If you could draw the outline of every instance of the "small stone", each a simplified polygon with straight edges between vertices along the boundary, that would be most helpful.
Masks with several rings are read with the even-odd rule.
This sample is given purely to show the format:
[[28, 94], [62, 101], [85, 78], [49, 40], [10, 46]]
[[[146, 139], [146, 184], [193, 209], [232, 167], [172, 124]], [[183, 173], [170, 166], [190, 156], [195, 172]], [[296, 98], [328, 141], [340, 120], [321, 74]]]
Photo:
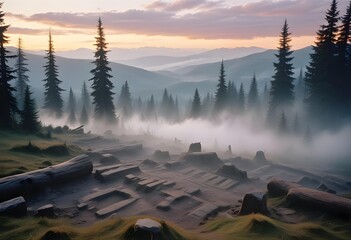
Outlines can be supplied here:
[[82, 203], [78, 205], [77, 204], [77, 208], [78, 210], [82, 210], [87, 209], [88, 205], [86, 203]]
[[54, 206], [51, 204], [47, 204], [37, 209], [37, 215], [41, 217], [45, 217], [52, 218], [55, 216], [54, 211]]

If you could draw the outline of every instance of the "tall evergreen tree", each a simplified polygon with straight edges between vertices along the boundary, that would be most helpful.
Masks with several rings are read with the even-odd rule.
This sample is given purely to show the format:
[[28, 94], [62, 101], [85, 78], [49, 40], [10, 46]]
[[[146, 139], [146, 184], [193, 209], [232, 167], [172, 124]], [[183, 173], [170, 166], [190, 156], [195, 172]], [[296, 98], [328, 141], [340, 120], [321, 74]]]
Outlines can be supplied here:
[[81, 124], [84, 125], [88, 123], [89, 121], [89, 116], [85, 106], [84, 104], [82, 107], [82, 109], [79, 121], [80, 121]]
[[285, 20], [280, 36], [280, 38], [278, 50], [278, 54], [275, 55], [278, 61], [274, 65], [275, 73], [271, 82], [270, 96], [269, 117], [275, 118], [275, 113], [277, 110], [281, 111], [284, 107], [289, 106], [293, 103], [294, 95], [293, 88], [294, 90], [293, 80], [294, 82], [293, 73], [293, 66], [291, 62], [293, 60], [291, 48], [290, 44], [291, 40], [291, 34], [288, 27], [287, 20]]
[[36, 110], [35, 103], [33, 99], [31, 97], [31, 93], [28, 85], [26, 85], [24, 95], [23, 110], [21, 111], [20, 126], [21, 129], [29, 133], [34, 133], [40, 130], [40, 124], [39, 120], [38, 113]]
[[20, 108], [22, 108], [22, 106], [20, 106], [24, 101], [24, 97], [27, 84], [29, 80], [29, 78], [26, 73], [30, 71], [25, 67], [29, 64], [26, 63], [27, 59], [23, 51], [22, 46], [22, 41], [20, 37], [18, 40], [18, 44], [17, 61], [15, 67], [17, 75], [16, 86], [16, 92], [18, 104]]
[[132, 99], [129, 87], [127, 80], [122, 86], [121, 91], [119, 98], [119, 105], [122, 111], [123, 115], [123, 116], [127, 117], [127, 118], [131, 116], [132, 112]]
[[74, 94], [72, 90], [72, 88], [70, 88], [69, 95], [68, 103], [67, 108], [69, 114], [68, 119], [69, 123], [73, 124], [77, 122], [76, 113], [76, 100]]
[[154, 97], [152, 94], [149, 100], [148, 100], [146, 109], [146, 113], [145, 115], [147, 119], [149, 119], [153, 120], [157, 119], [155, 108], [155, 102]]
[[279, 131], [282, 133], [286, 133], [288, 131], [287, 122], [286, 116], [284, 111], [282, 111], [280, 120]]
[[15, 115], [18, 111], [16, 98], [14, 96], [15, 88], [12, 87], [10, 83], [14, 78], [14, 72], [8, 64], [8, 59], [15, 56], [10, 56], [8, 50], [6, 50], [5, 46], [8, 42], [8, 38], [5, 34], [9, 26], [4, 24], [4, 15], [5, 15], [1, 9], [3, 3], [0, 3], [0, 114], [0, 128], [13, 128], [16, 124]]
[[233, 113], [237, 108], [237, 103], [238, 93], [234, 82], [232, 81], [230, 81], [228, 82], [227, 97], [229, 111]]
[[238, 96], [238, 109], [239, 113], [243, 113], [245, 110], [245, 94], [243, 86], [243, 83], [241, 83]]
[[222, 59], [220, 70], [219, 81], [218, 79], [217, 89], [215, 95], [215, 103], [214, 110], [217, 112], [221, 112], [227, 105], [227, 87], [225, 77], [226, 76], [225, 73], [223, 60]]
[[350, 116], [351, 114], [350, 110], [351, 106], [351, 0], [349, 5], [344, 16], [343, 16], [341, 20], [341, 24], [337, 41], [337, 61], [336, 68], [337, 66], [336, 77], [337, 77], [335, 85], [336, 85], [337, 97], [337, 104], [340, 106], [341, 110], [342, 117]]
[[202, 107], [202, 116], [204, 116], [208, 117], [212, 111], [212, 99], [210, 95], [210, 93], [206, 93], [208, 94], [204, 97]]
[[269, 104], [269, 93], [268, 86], [267, 82], [266, 82], [264, 87], [262, 95], [263, 95], [263, 104], [265, 109], [267, 109], [267, 108]]
[[335, 67], [337, 53], [336, 48], [338, 28], [337, 25], [339, 12], [337, 9], [337, 4], [336, 0], [333, 0], [330, 9], [327, 11], [325, 20], [328, 22], [322, 25], [317, 33], [317, 40], [313, 48], [313, 52], [311, 55], [311, 60], [307, 69], [305, 80], [308, 90], [307, 101], [310, 115], [316, 120], [315, 124], [320, 123], [324, 128], [337, 120], [337, 107], [335, 101], [335, 94], [336, 94], [334, 81], [335, 77], [335, 73], [336, 65]]
[[301, 67], [297, 81], [297, 84], [295, 86], [295, 90], [296, 100], [300, 102], [304, 100], [305, 98], [305, 85], [304, 76], [302, 68]]
[[81, 93], [81, 104], [82, 108], [84, 107], [88, 115], [91, 111], [91, 103], [90, 94], [87, 87], [86, 82], [84, 81], [82, 86]]
[[43, 80], [45, 89], [44, 95], [45, 95], [44, 103], [44, 107], [48, 112], [50, 114], [55, 114], [57, 118], [62, 116], [63, 101], [61, 95], [63, 89], [59, 86], [62, 81], [58, 79], [58, 69], [56, 65], [56, 61], [54, 53], [54, 49], [51, 32], [50, 30], [49, 35], [49, 47], [46, 54], [45, 59], [47, 59], [47, 64], [44, 66], [46, 78]]
[[95, 44], [96, 50], [94, 54], [96, 60], [92, 63], [96, 66], [91, 72], [94, 76], [89, 80], [92, 81], [92, 87], [93, 91], [91, 94], [93, 97], [93, 102], [95, 109], [94, 108], [95, 113], [94, 117], [98, 120], [104, 120], [109, 123], [113, 123], [116, 121], [115, 108], [113, 102], [113, 97], [114, 93], [112, 91], [114, 87], [112, 82], [109, 79], [113, 77], [109, 73], [112, 69], [108, 66], [109, 64], [107, 54], [110, 50], [107, 50], [107, 45], [101, 19], [99, 17], [97, 26], [98, 30], [98, 36], [94, 38], [97, 40]]
[[200, 117], [201, 111], [201, 99], [199, 95], [198, 89], [196, 87], [195, 93], [193, 99], [191, 111], [191, 116], [192, 118], [196, 118]]
[[256, 76], [255, 73], [251, 82], [249, 91], [247, 101], [248, 101], [247, 105], [249, 109], [258, 109], [259, 107], [259, 100], [257, 84]]

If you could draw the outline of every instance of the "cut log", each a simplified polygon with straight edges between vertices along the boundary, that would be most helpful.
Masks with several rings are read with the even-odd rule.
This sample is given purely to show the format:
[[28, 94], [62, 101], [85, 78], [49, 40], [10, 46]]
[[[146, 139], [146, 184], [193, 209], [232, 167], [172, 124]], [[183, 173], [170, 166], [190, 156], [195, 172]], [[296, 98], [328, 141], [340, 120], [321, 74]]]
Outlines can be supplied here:
[[33, 192], [49, 186], [53, 186], [70, 180], [74, 180], [87, 175], [91, 174], [93, 169], [93, 165], [91, 161], [87, 155], [81, 155], [65, 162], [52, 166], [46, 168], [25, 173], [16, 175], [10, 176], [0, 179], [0, 201], [8, 200], [15, 197], [28, 195]]
[[294, 188], [295, 187], [300, 187], [300, 185], [293, 183], [286, 182], [286, 181], [274, 178], [274, 179], [271, 180], [267, 185], [268, 192], [273, 196], [280, 196], [287, 195], [290, 189]]
[[109, 170], [101, 173], [97, 171], [95, 173], [95, 177], [99, 180], [103, 182], [110, 181], [108, 180], [119, 178], [124, 178], [126, 175], [140, 172], [140, 168], [138, 166], [134, 165], [129, 165], [131, 166], [124, 166], [114, 169]]

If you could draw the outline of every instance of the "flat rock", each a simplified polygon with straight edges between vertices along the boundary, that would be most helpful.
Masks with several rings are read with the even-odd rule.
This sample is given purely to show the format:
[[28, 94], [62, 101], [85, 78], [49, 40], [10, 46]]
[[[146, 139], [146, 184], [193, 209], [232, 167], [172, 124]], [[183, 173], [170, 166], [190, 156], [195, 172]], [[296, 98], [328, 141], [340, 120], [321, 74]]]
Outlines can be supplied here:
[[160, 180], [153, 182], [146, 185], [144, 189], [145, 192], [150, 192], [161, 186], [164, 182], [167, 182], [164, 180]]
[[205, 203], [205, 204], [194, 210], [188, 215], [190, 215], [194, 217], [202, 220], [215, 213], [219, 210], [219, 208], [218, 206], [211, 203]]
[[37, 209], [37, 215], [41, 217], [45, 217], [52, 218], [55, 216], [54, 210], [54, 206], [51, 204], [47, 204], [43, 206], [41, 206], [41, 207]]
[[149, 167], [154, 167], [158, 165], [158, 163], [154, 161], [149, 159], [146, 159], [142, 161], [142, 164]]
[[97, 211], [95, 214], [99, 217], [104, 217], [108, 215], [112, 214], [124, 208], [138, 200], [136, 198], [132, 198], [130, 199], [123, 200], [119, 202], [118, 202], [107, 207]]
[[164, 211], [169, 211], [171, 209], [171, 205], [169, 201], [165, 200], [161, 202], [155, 207], [158, 209]]
[[224, 163], [220, 160], [215, 152], [194, 152], [192, 153], [188, 153], [183, 156], [183, 159], [187, 162], [191, 164], [193, 164], [204, 167], [218, 167]]
[[77, 204], [77, 208], [78, 210], [82, 210], [87, 209], [88, 205], [86, 203], [82, 203], [78, 205]]
[[218, 174], [225, 176], [229, 178], [232, 178], [238, 180], [243, 181], [248, 179], [246, 170], [245, 172], [237, 168], [232, 164], [229, 164], [229, 163], [220, 167], [216, 172]]
[[109, 180], [123, 177], [129, 174], [137, 173], [140, 172], [140, 168], [139, 167], [135, 165], [130, 165], [132, 166], [125, 166], [107, 171], [100, 174], [95, 173], [96, 178], [104, 182]]
[[111, 154], [102, 154], [102, 156], [99, 161], [102, 164], [107, 164], [120, 163], [120, 162], [118, 158]]
[[0, 216], [18, 217], [22, 217], [27, 215], [27, 207], [25, 199], [21, 196], [0, 203]]
[[178, 161], [169, 161], [171, 162], [167, 162], [164, 166], [169, 169], [177, 169], [181, 167], [181, 163]]
[[201, 193], [201, 189], [197, 188], [190, 188], [186, 190], [185, 189], [185, 193], [192, 195], [197, 195]]
[[320, 181], [313, 178], [304, 176], [304, 177], [301, 178], [297, 183], [305, 187], [316, 188], [320, 185], [321, 185], [321, 182]]

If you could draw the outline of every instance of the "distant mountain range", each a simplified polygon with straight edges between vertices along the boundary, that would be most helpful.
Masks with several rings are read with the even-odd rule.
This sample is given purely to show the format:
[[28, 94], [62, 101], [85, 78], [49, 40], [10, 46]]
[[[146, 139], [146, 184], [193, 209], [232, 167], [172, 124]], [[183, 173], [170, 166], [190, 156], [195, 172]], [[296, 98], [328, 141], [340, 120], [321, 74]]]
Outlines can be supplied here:
[[[249, 51], [262, 51], [263, 49], [254, 48], [240, 49], [218, 49], [197, 54], [189, 55], [185, 57], [165, 56], [160, 57], [154, 56], [144, 57], [137, 60], [129, 60], [142, 64], [156, 67], [159, 64], [164, 66], [168, 64], [179, 63], [184, 60], [186, 61], [194, 56], [201, 56], [197, 58], [217, 59], [216, 61], [203, 64], [189, 64], [183, 67], [179, 66], [160, 71], [149, 71], [144, 69], [113, 62], [110, 63], [113, 77], [112, 80], [115, 85], [115, 92], [119, 94], [121, 85], [126, 81], [129, 83], [132, 95], [136, 98], [140, 96], [145, 99], [155, 94], [156, 98], [161, 98], [164, 88], [167, 88], [174, 96], [178, 96], [180, 100], [188, 100], [193, 94], [197, 87], [202, 97], [209, 92], [214, 94], [218, 78], [221, 59], [226, 59], [232, 56], [232, 59], [224, 60], [227, 81], [231, 80], [235, 82], [238, 87], [242, 81], [247, 92], [251, 80], [254, 73], [256, 74], [259, 88], [262, 91], [264, 84], [270, 81], [274, 72], [273, 63], [276, 59], [275, 54], [277, 50], [267, 50], [260, 52], [247, 55]], [[58, 56], [57, 61], [59, 73], [59, 79], [63, 81], [62, 87], [67, 90], [71, 86], [78, 95], [84, 80], [90, 85], [88, 81], [91, 77], [90, 71], [93, 67], [92, 60], [63, 58]], [[27, 52], [26, 53], [30, 70], [29, 77], [39, 103], [43, 97], [43, 87], [44, 71], [43, 66], [46, 61], [42, 56]], [[302, 67], [304, 69], [310, 60], [309, 55], [312, 49], [311, 46], [295, 51], [293, 63], [295, 68], [296, 77]], [[14, 65], [14, 60], [11, 60], [10, 64]], [[8, 50], [16, 51], [15, 47]], [[243, 57], [237, 57], [241, 54], [246, 55]]]

